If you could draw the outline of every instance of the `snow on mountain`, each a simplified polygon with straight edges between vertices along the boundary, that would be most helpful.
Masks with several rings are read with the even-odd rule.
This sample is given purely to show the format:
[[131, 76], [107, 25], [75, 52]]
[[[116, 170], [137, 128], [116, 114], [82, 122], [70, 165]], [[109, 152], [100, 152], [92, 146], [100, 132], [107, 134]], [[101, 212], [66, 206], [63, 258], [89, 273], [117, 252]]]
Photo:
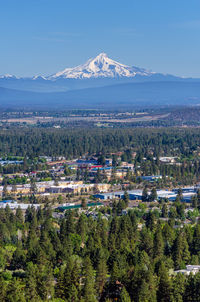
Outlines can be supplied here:
[[17, 77], [13, 75], [9, 74], [4, 74], [6, 75], [0, 75], [0, 79], [17, 79]]
[[67, 79], [67, 78], [78, 79], [90, 78], [107, 77], [111, 78], [120, 77], [135, 77], [136, 75], [147, 76], [154, 74], [153, 72], [140, 68], [136, 67], [132, 67], [122, 64], [111, 59], [104, 53], [101, 53], [96, 57], [88, 60], [85, 64], [72, 68], [67, 68], [46, 78], [50, 80], [55, 80], [60, 78]]
[[39, 75], [35, 76], [31, 79], [34, 80], [47, 80], [46, 77]]

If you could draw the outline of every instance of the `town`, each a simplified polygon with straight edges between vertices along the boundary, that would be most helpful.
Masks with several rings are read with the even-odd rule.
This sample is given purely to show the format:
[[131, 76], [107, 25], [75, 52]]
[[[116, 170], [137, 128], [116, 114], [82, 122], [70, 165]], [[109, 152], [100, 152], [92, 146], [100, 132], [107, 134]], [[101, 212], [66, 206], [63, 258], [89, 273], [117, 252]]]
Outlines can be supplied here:
[[[80, 209], [82, 212], [91, 207], [93, 208], [93, 216], [97, 217], [98, 213], [95, 209], [105, 206], [113, 207], [113, 203], [128, 199], [127, 203], [122, 205], [120, 215], [127, 213], [128, 210], [139, 208], [143, 204], [147, 210], [156, 210], [161, 213], [163, 204], [168, 204], [169, 210], [173, 203], [179, 201], [184, 204], [185, 210], [185, 223], [192, 223], [193, 219], [198, 219], [198, 200], [200, 193], [200, 184], [197, 183], [191, 186], [173, 186], [172, 177], [165, 176], [165, 187], [163, 187], [163, 175], [144, 175], [144, 171], [135, 165], [136, 152], [127, 151], [123, 152], [112, 153], [109, 158], [102, 155], [96, 156], [85, 156], [68, 161], [65, 157], [58, 157], [54, 158], [47, 156], [40, 156], [34, 166], [33, 172], [33, 163], [27, 158], [22, 158], [12, 157], [0, 159], [0, 164], [2, 168], [8, 170], [7, 174], [3, 174], [1, 178], [0, 195], [1, 196], [0, 207], [4, 208], [8, 205], [12, 210], [16, 210], [19, 206], [23, 211], [32, 206], [36, 208], [48, 205], [56, 212], [62, 212], [71, 209]], [[160, 164], [164, 167], [170, 165], [181, 166], [178, 157], [159, 157]], [[8, 173], [13, 170], [20, 170], [20, 172]], [[143, 158], [144, 163], [147, 158]], [[153, 158], [154, 162], [158, 159]], [[125, 161], [128, 156], [129, 160]]]

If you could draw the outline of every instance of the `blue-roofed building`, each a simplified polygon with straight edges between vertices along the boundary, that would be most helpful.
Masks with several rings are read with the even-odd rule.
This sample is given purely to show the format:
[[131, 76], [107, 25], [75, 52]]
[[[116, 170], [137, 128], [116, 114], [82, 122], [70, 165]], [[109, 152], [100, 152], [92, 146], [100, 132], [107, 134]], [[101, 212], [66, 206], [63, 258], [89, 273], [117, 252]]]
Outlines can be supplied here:
[[157, 180], [162, 179], [162, 175], [151, 175], [147, 176], [141, 176], [137, 178], [140, 178], [144, 181], [154, 182], [155, 181], [159, 181]]
[[[124, 191], [117, 191], [115, 192], [101, 193], [93, 195], [95, 198], [103, 200], [122, 199], [124, 198]], [[157, 190], [157, 198], [158, 200], [165, 199], [165, 198], [172, 202], [176, 200], [177, 193], [173, 191], [161, 190]], [[143, 190], [129, 190], [131, 191], [127, 191], [130, 200], [136, 200], [141, 201], [142, 199], [142, 194]], [[192, 196], [193, 196], [197, 193], [193, 192], [185, 192], [187, 193], [183, 193], [183, 197], [182, 202], [191, 202]]]
[[92, 196], [98, 199], [105, 200], [110, 200], [115, 198], [114, 192], [110, 192], [112, 193], [103, 193], [95, 194]]
[[[182, 193], [194, 193], [198, 191], [199, 190], [195, 187], [194, 186], [190, 187], [185, 187], [181, 188]], [[180, 188], [176, 188], [172, 190], [173, 192], [178, 193], [179, 189]]]
[[[102, 193], [93, 195], [94, 197], [102, 200], [106, 200], [119, 199], [123, 199], [124, 197], [124, 191], [118, 191], [114, 192]], [[142, 190], [131, 190], [126, 192], [129, 194], [129, 199], [132, 200], [141, 200], [142, 198]]]

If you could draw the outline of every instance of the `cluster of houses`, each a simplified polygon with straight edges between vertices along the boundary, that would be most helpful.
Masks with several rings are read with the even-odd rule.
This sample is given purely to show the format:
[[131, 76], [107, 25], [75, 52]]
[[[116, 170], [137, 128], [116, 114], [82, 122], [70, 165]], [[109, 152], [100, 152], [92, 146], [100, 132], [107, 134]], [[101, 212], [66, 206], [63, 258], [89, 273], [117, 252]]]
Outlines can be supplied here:
[[[83, 194], [93, 194], [94, 197], [101, 200], [110, 200], [118, 198], [124, 198], [124, 191], [120, 191], [110, 192], [112, 189], [111, 185], [106, 183], [93, 183], [92, 177], [95, 177], [99, 171], [105, 175], [108, 181], [112, 178], [114, 172], [115, 173], [115, 177], [123, 179], [127, 175], [127, 171], [134, 171], [134, 164], [125, 162], [121, 162], [120, 165], [113, 170], [112, 162], [111, 158], [104, 159], [104, 163], [100, 164], [99, 158], [96, 157], [76, 159], [68, 161], [63, 157], [52, 158], [50, 157], [43, 156], [39, 157], [44, 160], [47, 166], [47, 171], [39, 171], [31, 172], [31, 175], [23, 173], [17, 176], [21, 177], [26, 176], [27, 182], [22, 185], [6, 185], [6, 193], [13, 196], [26, 195], [33, 193], [33, 184], [30, 183], [30, 179], [35, 178], [34, 189], [34, 194], [46, 195], [53, 194], [74, 194], [78, 195]], [[73, 178], [66, 178], [64, 172], [66, 167], [74, 172], [78, 170], [83, 172], [87, 170], [88, 180], [89, 183], [83, 183], [83, 181], [76, 180], [74, 179], [79, 179], [75, 173]], [[167, 198], [170, 201], [175, 201], [177, 194], [177, 190], [175, 189], [170, 191], [166, 190], [157, 190], [157, 199]], [[190, 188], [183, 188], [182, 201], [190, 202], [192, 197], [196, 194], [198, 187], [192, 187]], [[130, 190], [128, 192], [130, 200], [142, 200], [142, 190]], [[162, 178], [162, 175], [144, 175], [140, 176], [141, 180], [151, 182], [156, 182]], [[37, 177], [43, 172], [49, 172], [50, 177], [57, 179], [56, 176], [59, 176], [59, 181], [48, 180], [42, 181]], [[177, 157], [160, 157], [159, 160], [164, 163], [177, 163]], [[1, 185], [0, 188], [0, 196], [5, 196], [5, 186]], [[16, 163], [22, 163], [22, 161], [13, 161]], [[72, 179], [69, 181], [65, 180], [67, 179]], [[14, 178], [17, 175], [13, 175]]]
[[[98, 159], [96, 158], [92, 158], [90, 159], [83, 159], [75, 160], [70, 162], [66, 162], [67, 165], [70, 169], [75, 170], [79, 169], [82, 171], [86, 171], [86, 169], [88, 173], [88, 177], [95, 177], [98, 171], [99, 171], [105, 175], [108, 180], [110, 180], [113, 172], [112, 159], [106, 159], [104, 165], [98, 163]], [[115, 170], [115, 177], [119, 178], [123, 178], [125, 177], [128, 170], [133, 171], [134, 169], [134, 164], [131, 164], [126, 162], [122, 162], [119, 168], [118, 166]]]

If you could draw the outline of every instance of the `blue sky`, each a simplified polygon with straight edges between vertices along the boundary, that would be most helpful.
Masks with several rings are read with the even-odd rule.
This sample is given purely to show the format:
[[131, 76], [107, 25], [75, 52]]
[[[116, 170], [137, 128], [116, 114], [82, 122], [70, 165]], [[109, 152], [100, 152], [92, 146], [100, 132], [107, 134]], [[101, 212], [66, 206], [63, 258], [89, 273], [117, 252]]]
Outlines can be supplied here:
[[184, 76], [200, 77], [200, 0], [194, 0], [114, 0], [92, 0], [5, 0], [0, 0], [0, 74], [10, 73], [20, 76], [29, 76], [39, 74], [45, 75], [83, 63], [90, 57], [94, 57], [101, 52], [106, 52], [108, 56], [123, 63], [147, 68], [157, 72], [169, 73]]

